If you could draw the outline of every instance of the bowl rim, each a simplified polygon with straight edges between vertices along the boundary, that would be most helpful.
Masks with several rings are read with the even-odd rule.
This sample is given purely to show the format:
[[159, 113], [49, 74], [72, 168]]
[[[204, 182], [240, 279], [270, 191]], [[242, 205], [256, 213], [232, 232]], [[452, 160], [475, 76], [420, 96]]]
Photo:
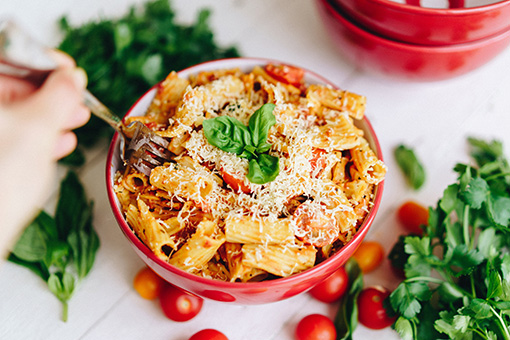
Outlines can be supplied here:
[[[347, 14], [331, 2], [334, 0], [316, 0], [317, 3], [324, 8], [329, 14], [333, 15], [335, 20], [347, 27], [348, 30], [360, 35], [367, 39], [394, 49], [403, 50], [414, 53], [431, 53], [435, 54], [470, 51], [474, 48], [482, 48], [485, 46], [507, 38], [510, 36], [510, 28], [490, 36], [472, 41], [457, 44], [443, 45], [423, 45], [408, 43], [386, 38], [364, 28], [353, 21]], [[507, 0], [510, 4], [510, 0]]]
[[[475, 7], [446, 9], [438, 8], [423, 7], [419, 6], [404, 4], [389, 0], [364, 0], [366, 1], [383, 6], [395, 11], [406, 12], [416, 15], [435, 16], [439, 15], [446, 16], [467, 16], [481, 14], [489, 11], [498, 10], [503, 7], [510, 6], [510, 0], [503, 0], [485, 5]], [[334, 0], [338, 2], [342, 2], [342, 0]]]
[[[361, 242], [374, 220], [381, 203], [384, 185], [384, 180], [376, 186], [372, 208], [353, 238], [331, 257], [304, 271], [286, 277], [256, 282], [236, 282], [224, 281], [203, 277], [187, 272], [160, 259], [138, 238], [127, 223], [117, 203], [117, 198], [115, 194], [111, 180], [115, 175], [112, 163], [114, 155], [120, 141], [120, 135], [116, 132], [111, 141], [108, 151], [106, 163], [106, 182], [108, 199], [114, 216], [124, 234], [128, 237], [132, 244], [153, 262], [176, 275], [180, 276], [197, 284], [203, 284], [220, 289], [224, 288], [233, 291], [251, 288], [259, 289], [292, 286], [322, 270], [322, 268], [331, 264], [339, 268], [335, 263], [341, 261], [341, 254], [350, 251], [352, 247], [357, 247], [356, 241], [361, 238]], [[227, 65], [223, 67], [251, 67], [274, 63], [296, 66], [288, 63], [266, 58], [240, 57], [213, 60], [200, 63], [177, 72], [180, 76], [185, 73], [185, 77], [212, 65]], [[380, 144], [370, 121], [365, 116], [362, 120], [372, 139], [373, 146], [379, 159], [384, 161]], [[335, 88], [340, 88], [329, 80], [303, 67], [297, 66], [303, 69], [306, 75]], [[143, 98], [153, 93], [158, 85], [157, 83], [138, 99], [129, 109], [123, 119], [127, 117]]]

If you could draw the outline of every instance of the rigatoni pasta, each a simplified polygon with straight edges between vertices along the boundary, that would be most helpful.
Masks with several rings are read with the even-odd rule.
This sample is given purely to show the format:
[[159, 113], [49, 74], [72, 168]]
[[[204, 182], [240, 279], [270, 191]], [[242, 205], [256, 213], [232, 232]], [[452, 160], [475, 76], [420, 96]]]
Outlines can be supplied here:
[[[365, 97], [324, 85], [305, 84], [302, 71], [289, 66], [265, 65], [244, 73], [239, 69], [209, 70], [182, 80], [174, 71], [161, 83], [145, 116], [128, 118], [132, 120], [140, 120], [170, 142], [168, 149], [173, 155], [171, 161], [153, 169], [149, 177], [130, 168], [117, 172], [114, 188], [127, 220], [133, 231], [159, 258], [183, 270], [202, 276], [232, 282], [248, 282], [289, 276], [310, 268], [332, 255], [352, 238], [370, 210], [376, 186], [384, 179], [386, 167], [371, 148], [362, 131], [355, 123], [364, 117]], [[273, 113], [276, 123], [268, 128], [266, 153], [278, 162], [278, 175], [271, 181], [257, 185], [247, 178], [252, 162], [247, 158], [211, 145], [204, 133], [203, 121], [225, 115], [247, 126], [253, 114], [264, 104], [274, 104]]]

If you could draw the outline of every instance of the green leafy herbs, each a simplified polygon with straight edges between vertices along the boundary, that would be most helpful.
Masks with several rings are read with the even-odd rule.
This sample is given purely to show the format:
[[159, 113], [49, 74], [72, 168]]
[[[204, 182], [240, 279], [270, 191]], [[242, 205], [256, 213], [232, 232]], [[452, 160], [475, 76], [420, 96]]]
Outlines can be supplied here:
[[408, 183], [414, 190], [420, 189], [425, 182], [426, 176], [424, 168], [422, 164], [415, 154], [414, 150], [404, 145], [400, 145], [395, 148], [394, 153], [395, 158], [400, 168], [405, 176]]
[[410, 236], [400, 239], [393, 249], [391, 258], [402, 266], [402, 260], [406, 278], [390, 295], [391, 305], [400, 315], [394, 327], [404, 339], [510, 339], [510, 169], [508, 161], [504, 156], [501, 143], [469, 138], [475, 165], [457, 164], [454, 169], [458, 174], [457, 182], [447, 187], [437, 205], [429, 209], [429, 220], [422, 237]]
[[351, 340], [353, 339], [352, 335], [358, 324], [358, 313], [357, 300], [360, 293], [363, 289], [363, 275], [355, 259], [351, 257], [345, 265], [345, 269], [348, 275], [349, 281], [349, 286], [348, 290], [342, 299], [335, 317], [334, 322], [337, 332], [337, 340]]
[[88, 201], [83, 188], [76, 174], [70, 171], [61, 183], [59, 199], [54, 218], [43, 210], [24, 231], [15, 245], [10, 255], [9, 260], [29, 269], [46, 281], [50, 290], [63, 304], [63, 320], [66, 321], [68, 316], [68, 302], [79, 282], [87, 276], [94, 263], [96, 253], [99, 247], [99, 238], [92, 224], [92, 214], [93, 202]]
[[[204, 9], [199, 12], [196, 21], [190, 25], [179, 25], [175, 19], [175, 13], [168, 0], [147, 1], [141, 8], [132, 7], [125, 16], [114, 19], [103, 19], [72, 28], [65, 16], [60, 21], [60, 26], [64, 36], [59, 48], [75, 58], [78, 65], [85, 69], [88, 75], [88, 88], [115, 113], [123, 116], [133, 103], [152, 86], [163, 79], [172, 70], [177, 71], [205, 61], [240, 56], [234, 47], [221, 48], [214, 40], [214, 34], [209, 25], [210, 12]], [[80, 165], [84, 162], [83, 151], [85, 147], [93, 145], [100, 139], [111, 135], [112, 129], [98, 118], [93, 117], [86, 125], [76, 130], [79, 141], [79, 147], [74, 153], [64, 159], [65, 164]]]
[[269, 129], [277, 122], [273, 112], [275, 105], [268, 103], [261, 106], [249, 119], [248, 127], [235, 118], [228, 116], [221, 116], [214, 118], [204, 120], [203, 125], [204, 134], [207, 140], [211, 145], [215, 146], [224, 151], [233, 153], [241, 157], [249, 160], [249, 165], [247, 178], [253, 183], [262, 184], [273, 181], [277, 176], [279, 172], [279, 158], [275, 156], [268, 154], [271, 145], [267, 143]]

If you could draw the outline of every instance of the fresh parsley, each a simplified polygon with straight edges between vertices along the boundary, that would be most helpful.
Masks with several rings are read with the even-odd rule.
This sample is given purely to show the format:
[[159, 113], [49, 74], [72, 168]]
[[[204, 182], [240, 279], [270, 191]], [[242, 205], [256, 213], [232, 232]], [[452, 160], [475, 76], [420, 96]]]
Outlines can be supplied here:
[[503, 153], [502, 144], [497, 141], [487, 142], [479, 139], [468, 138], [475, 165], [457, 164], [454, 169], [458, 175], [457, 181], [446, 188], [436, 207], [429, 208], [429, 220], [422, 236], [409, 236], [400, 239], [392, 252], [392, 258], [405, 261], [404, 269], [406, 278], [390, 295], [391, 306], [401, 315], [393, 326], [404, 339], [510, 339], [510, 166]]
[[10, 261], [16, 263], [29, 269], [46, 281], [50, 290], [63, 304], [63, 322], [68, 319], [68, 303], [79, 282], [87, 276], [94, 263], [96, 253], [99, 247], [99, 238], [92, 224], [92, 216], [93, 202], [87, 200], [84, 189], [75, 172], [70, 171], [61, 183], [59, 199], [54, 218], [43, 210], [24, 231], [15, 245], [13, 250], [9, 257]]
[[424, 168], [422, 164], [415, 154], [414, 150], [406, 146], [401, 144], [395, 148], [394, 153], [395, 158], [400, 168], [404, 174], [409, 185], [415, 190], [420, 189], [425, 182], [426, 176]]
[[210, 144], [219, 148], [224, 151], [233, 153], [241, 157], [249, 160], [249, 165], [247, 178], [253, 183], [262, 184], [273, 181], [277, 176], [279, 172], [279, 158], [275, 156], [268, 154], [271, 145], [267, 143], [269, 129], [277, 122], [273, 112], [275, 105], [271, 103], [266, 103], [254, 112], [249, 121], [248, 127], [235, 118], [228, 116], [221, 116], [209, 119], [203, 120], [203, 129], [205, 137]]
[[[153, 85], [162, 80], [172, 70], [178, 71], [185, 68], [205, 61], [239, 56], [237, 49], [233, 47], [222, 48], [215, 42], [214, 34], [209, 25], [210, 11], [205, 9], [199, 11], [196, 21], [189, 25], [177, 24], [176, 15], [169, 0], [156, 0], [147, 2], [141, 8], [131, 7], [126, 15], [113, 19], [103, 18], [97, 21], [92, 21], [73, 28], [65, 16], [60, 19], [60, 27], [64, 37], [59, 48], [75, 58], [78, 65], [88, 73], [88, 89], [117, 114], [123, 116], [134, 102]], [[113, 130], [97, 117], [92, 117], [88, 123], [75, 131], [78, 137], [79, 145], [75, 152], [64, 159], [65, 164], [80, 165], [85, 161], [83, 154], [84, 149], [94, 144], [102, 138], [111, 136]]]

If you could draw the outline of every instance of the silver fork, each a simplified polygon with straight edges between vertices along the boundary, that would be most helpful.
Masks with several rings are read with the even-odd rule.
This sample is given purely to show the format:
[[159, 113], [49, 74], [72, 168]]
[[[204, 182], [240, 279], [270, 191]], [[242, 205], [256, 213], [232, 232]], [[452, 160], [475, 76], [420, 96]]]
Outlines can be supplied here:
[[[121, 156], [125, 165], [130, 166], [149, 176], [152, 169], [170, 160], [170, 154], [168, 150], [169, 141], [160, 136], [139, 121], [134, 121], [127, 126], [118, 116], [114, 114], [92, 94], [86, 88], [83, 93], [85, 105], [90, 109], [92, 113], [106, 122], [118, 132], [122, 138], [121, 145]], [[57, 68], [57, 64], [49, 56], [46, 48], [34, 40], [28, 35], [12, 20], [0, 21], [0, 74], [25, 79], [37, 85], [42, 84], [48, 75]]]

